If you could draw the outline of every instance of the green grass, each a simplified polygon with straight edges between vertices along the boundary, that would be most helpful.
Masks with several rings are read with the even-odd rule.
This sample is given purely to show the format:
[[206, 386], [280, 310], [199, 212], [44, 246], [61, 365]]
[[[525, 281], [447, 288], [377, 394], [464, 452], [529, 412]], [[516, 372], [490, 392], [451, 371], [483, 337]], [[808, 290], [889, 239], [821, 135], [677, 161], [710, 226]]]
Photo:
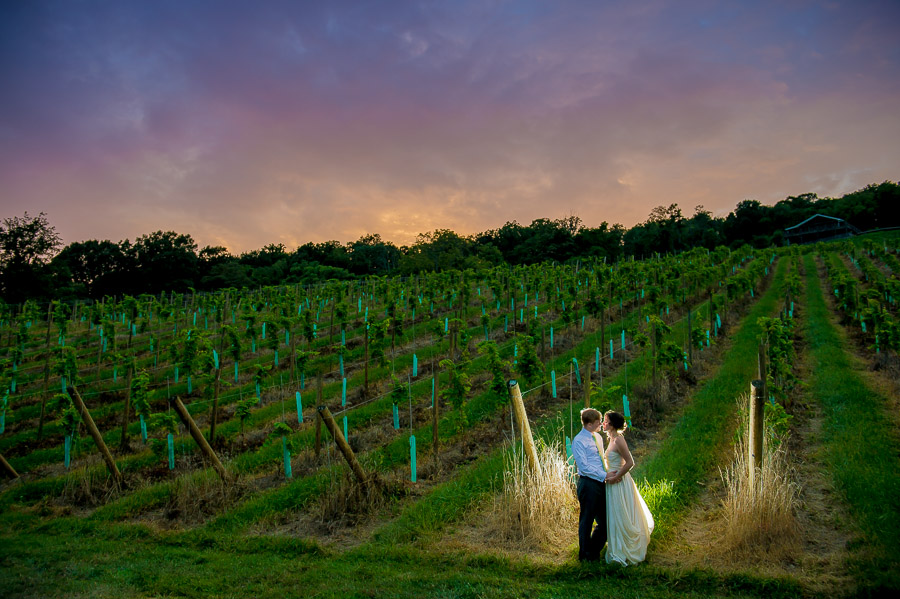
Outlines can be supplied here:
[[503, 468], [503, 451], [496, 451], [465, 469], [449, 483], [440, 485], [426, 497], [414, 503], [397, 518], [377, 531], [374, 536], [374, 541], [379, 544], [395, 544], [412, 542], [424, 535], [435, 535], [443, 531], [446, 525], [460, 520], [471, 506], [502, 482], [497, 479]]
[[804, 332], [810, 349], [812, 379], [809, 383], [812, 397], [824, 407], [825, 422], [823, 436], [826, 448], [825, 465], [831, 472], [836, 486], [850, 506], [850, 513], [881, 558], [872, 563], [859, 566], [864, 574], [863, 581], [866, 586], [900, 588], [900, 576], [897, 572], [900, 555], [900, 449], [894, 424], [885, 413], [887, 399], [867, 385], [860, 365], [851, 359], [843, 348], [848, 345], [848, 338], [829, 321], [829, 313], [816, 272], [813, 255], [806, 255], [808, 296], [808, 323]]
[[671, 480], [671, 489], [664, 488], [655, 504], [658, 526], [655, 536], [664, 535], [670, 530], [681, 507], [694, 499], [716, 466], [720, 464], [734, 430], [736, 397], [749, 392], [751, 380], [757, 378], [757, 360], [758, 340], [761, 330], [757, 323], [758, 318], [771, 315], [780, 308], [780, 282], [784, 280], [787, 268], [787, 260], [780, 260], [777, 265], [773, 280], [766, 293], [759, 298], [731, 335], [732, 345], [718, 371], [697, 390], [669, 435], [651, 457], [635, 466], [635, 480], [645, 479], [649, 487]]
[[604, 565], [585, 567], [573, 565], [551, 566], [490, 554], [474, 554], [420, 548], [415, 545], [381, 544], [338, 554], [301, 541], [255, 537], [222, 537], [210, 542], [184, 544], [164, 535], [154, 536], [141, 526], [105, 525], [66, 530], [57, 527], [34, 530], [25, 541], [0, 534], [0, 562], [4, 570], [3, 597], [163, 597], [280, 598], [285, 596], [350, 597], [410, 597], [473, 598], [602, 596], [668, 598], [765, 596], [773, 599], [798, 596], [799, 588], [789, 581], [743, 576], [720, 576], [712, 572], [666, 572], [648, 568], [621, 569]]

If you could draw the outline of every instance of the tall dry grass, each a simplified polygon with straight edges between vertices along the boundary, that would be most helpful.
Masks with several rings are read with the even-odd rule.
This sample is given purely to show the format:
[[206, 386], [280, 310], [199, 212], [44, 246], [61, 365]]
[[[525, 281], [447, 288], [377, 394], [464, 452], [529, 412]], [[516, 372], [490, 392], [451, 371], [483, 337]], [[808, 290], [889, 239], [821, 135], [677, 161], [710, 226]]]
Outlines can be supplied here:
[[723, 513], [725, 524], [721, 548], [726, 553], [747, 557], [751, 554], [773, 560], [782, 560], [797, 554], [800, 548], [800, 533], [796, 514], [800, 504], [800, 487], [795, 481], [795, 475], [786, 450], [786, 438], [777, 438], [767, 425], [764, 441], [764, 453], [762, 467], [755, 472], [755, 484], [750, 483], [746, 409], [747, 401], [746, 395], [739, 403], [740, 425], [742, 433], [735, 444], [733, 462], [721, 473], [726, 493], [723, 502]]
[[577, 503], [575, 485], [572, 467], [567, 463], [565, 453], [558, 443], [546, 445], [542, 443], [538, 450], [540, 473], [534, 472], [522, 451], [509, 454], [506, 459], [502, 492], [495, 497], [491, 522], [491, 534], [505, 540], [535, 546], [550, 546], [558, 548], [572, 544], [577, 526]]
[[358, 482], [348, 470], [344, 470], [331, 477], [319, 500], [312, 507], [310, 512], [325, 531], [331, 532], [359, 524], [390, 503], [403, 497], [410, 493], [405, 479], [396, 474], [372, 475], [368, 483], [364, 485]]
[[178, 477], [172, 482], [164, 510], [167, 519], [177, 519], [183, 522], [201, 522], [210, 517], [225, 512], [250, 491], [249, 483], [241, 477], [226, 483], [210, 468]]
[[99, 459], [72, 470], [67, 477], [60, 497], [62, 501], [68, 504], [85, 507], [95, 507], [109, 502], [121, 493], [121, 487], [100, 464]]

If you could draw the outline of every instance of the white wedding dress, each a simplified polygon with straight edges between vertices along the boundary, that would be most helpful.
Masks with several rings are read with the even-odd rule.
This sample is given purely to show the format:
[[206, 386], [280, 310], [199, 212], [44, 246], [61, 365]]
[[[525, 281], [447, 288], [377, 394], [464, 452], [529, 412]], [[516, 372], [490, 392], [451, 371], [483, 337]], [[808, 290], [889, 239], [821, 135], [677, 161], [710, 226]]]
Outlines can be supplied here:
[[[617, 562], [623, 565], [633, 565], [645, 559], [649, 539], [654, 527], [654, 520], [630, 473], [626, 473], [619, 483], [606, 484], [607, 520], [608, 544], [606, 556], [607, 563]], [[614, 450], [609, 450], [606, 455], [609, 470], [619, 470], [624, 459]]]

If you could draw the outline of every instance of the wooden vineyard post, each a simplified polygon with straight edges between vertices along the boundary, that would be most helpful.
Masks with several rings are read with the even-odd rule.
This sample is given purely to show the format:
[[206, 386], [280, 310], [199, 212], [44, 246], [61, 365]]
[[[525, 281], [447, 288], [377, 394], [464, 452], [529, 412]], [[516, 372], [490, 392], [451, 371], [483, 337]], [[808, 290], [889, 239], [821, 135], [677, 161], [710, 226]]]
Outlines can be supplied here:
[[19, 477], [18, 473], [15, 470], [0, 453], [0, 469], [14, 479]]
[[46, 404], [48, 393], [48, 386], [50, 367], [49, 369], [50, 352], [47, 352], [47, 357], [45, 358], [44, 375], [43, 386], [42, 390], [38, 430], [38, 440], [41, 440], [43, 435], [43, 428], [46, 410]]
[[357, 460], [354, 453], [336, 424], [332, 415], [326, 406], [321, 405], [317, 407], [319, 418], [325, 425], [354, 474], [361, 484], [368, 484], [368, 477]]
[[50, 343], [50, 334], [52, 319], [51, 315], [52, 313], [52, 302], [48, 302], [47, 317], [47, 328], [46, 333], [45, 344], [49, 351]]
[[218, 415], [218, 407], [220, 387], [220, 368], [215, 368], [216, 373], [214, 387], [214, 396], [211, 414], [209, 440], [209, 444], [214, 444], [215, 440], [216, 427]]
[[432, 428], [433, 438], [433, 442], [432, 446], [435, 463], [437, 463], [438, 455], [439, 435], [438, 437], [439, 411], [439, 371], [434, 369], [434, 382], [433, 415], [433, 423]]
[[591, 398], [591, 378], [590, 361], [586, 359], [585, 364], [585, 372], [583, 380], [584, 400], [584, 408], [590, 408]]
[[291, 372], [290, 379], [292, 383], [296, 378], [296, 335], [290, 335], [290, 352]]
[[687, 319], [688, 341], [687, 343], [688, 347], [688, 363], [693, 365], [693, 361], [692, 354], [693, 350], [692, 345], [693, 345], [692, 336], [691, 309], [688, 305], [687, 314]]
[[316, 389], [317, 405], [322, 405], [323, 392], [324, 384], [323, 375], [320, 371], [316, 376]]
[[118, 484], [122, 481], [122, 476], [115, 463], [111, 454], [94, 422], [76, 387], [72, 386], [72, 395], [77, 408], [91, 435], [96, 445], [101, 452], [107, 467], [110, 473]]
[[517, 381], [513, 379], [508, 382], [508, 386], [515, 415], [518, 422], [521, 437], [523, 441], [524, 450], [529, 462], [530, 466], [535, 473], [540, 474], [541, 470], [536, 449], [525, 409], [523, 398]]
[[369, 345], [368, 340], [369, 338], [368, 327], [367, 323], [364, 330], [364, 376], [363, 399], [368, 399], [369, 352]]
[[126, 381], [127, 388], [125, 405], [123, 417], [122, 428], [120, 443], [120, 448], [123, 450], [127, 450], [128, 446], [128, 436], [127, 431], [129, 416], [131, 409], [131, 396], [132, 392], [131, 387], [133, 372], [133, 362], [129, 362], [127, 373]]
[[104, 339], [102, 335], [98, 337], [98, 343], [97, 360], [95, 370], [95, 379], [100, 380], [100, 370], [103, 348], [103, 343]]
[[229, 476], [223, 465], [207, 441], [182, 402], [176, 395], [172, 403], [181, 420], [189, 430], [191, 435], [203, 453], [210, 461], [223, 482], [229, 482]]
[[[450, 339], [449, 337], [450, 345], [449, 352], [451, 357], [454, 361], [458, 360], [458, 353], [457, 342], [459, 326], [460, 325], [456, 322], [449, 323], [449, 327]], [[515, 321], [514, 317], [513, 319], [514, 323]]]
[[[321, 449], [321, 432], [322, 424], [321, 419], [316, 418], [315, 432], [314, 453], [316, 458], [320, 457]], [[322, 405], [323, 391], [321, 373], [318, 378], [317, 391], [317, 405]]]
[[331, 343], [333, 341], [334, 333], [334, 320], [335, 304], [338, 302], [332, 301], [331, 304], [330, 327], [329, 328], [329, 339]]
[[751, 381], [751, 389], [749, 411], [749, 473], [751, 485], [755, 484], [755, 480], [756, 472], [762, 468], [763, 446], [764, 397], [762, 391], [764, 386], [762, 381], [758, 380]]
[[320, 457], [321, 451], [321, 428], [322, 424], [320, 419], [316, 419], [315, 431], [314, 454], [316, 458]]

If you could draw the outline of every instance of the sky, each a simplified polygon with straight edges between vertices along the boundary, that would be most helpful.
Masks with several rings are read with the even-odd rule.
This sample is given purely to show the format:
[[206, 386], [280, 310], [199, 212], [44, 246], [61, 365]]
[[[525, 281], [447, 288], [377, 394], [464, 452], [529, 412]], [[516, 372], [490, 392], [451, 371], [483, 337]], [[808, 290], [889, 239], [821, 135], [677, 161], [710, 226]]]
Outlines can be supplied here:
[[688, 219], [698, 206], [724, 217], [743, 199], [770, 204], [805, 192], [832, 198], [900, 176], [900, 8], [899, 1], [527, 0], [392, 1], [4, 0], [0, 5], [0, 218], [45, 212], [65, 244], [91, 239], [121, 241], [159, 230], [190, 234], [200, 247], [222, 245], [237, 254], [280, 243], [290, 251], [307, 242], [351, 242], [372, 233], [399, 246], [413, 244], [418, 234], [446, 228], [468, 236], [516, 222], [579, 216], [585, 226], [643, 223], [654, 206], [677, 204]]

